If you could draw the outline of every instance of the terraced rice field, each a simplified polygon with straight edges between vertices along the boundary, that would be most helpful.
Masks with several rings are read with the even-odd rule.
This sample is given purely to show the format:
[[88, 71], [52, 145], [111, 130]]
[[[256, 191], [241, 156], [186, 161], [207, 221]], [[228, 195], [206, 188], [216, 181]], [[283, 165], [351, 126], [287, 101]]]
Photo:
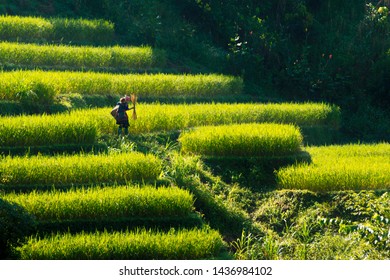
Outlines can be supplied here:
[[314, 191], [324, 192], [346, 190], [387, 190], [390, 186], [390, 146], [387, 142], [382, 144], [364, 145], [351, 145], [320, 147], [309, 147], [305, 149], [312, 156], [312, 163], [295, 165], [281, 169], [276, 173], [280, 188], [297, 189], [306, 189]]
[[182, 146], [182, 151], [186, 153], [193, 153], [208, 156], [223, 156], [252, 157], [287, 155], [293, 154], [299, 152], [302, 144], [302, 136], [297, 128], [291, 125], [269, 124], [237, 124], [235, 125], [205, 126], [197, 128], [191, 131], [182, 133], [179, 140]]
[[19, 101], [24, 98], [31, 98], [31, 94], [35, 97], [37, 102], [48, 103], [52, 102], [56, 96], [77, 93], [83, 95], [99, 95], [103, 96], [110, 95], [121, 96], [135, 94], [146, 98], [191, 96], [192, 97], [206, 97], [230, 95], [236, 95], [242, 93], [243, 82], [241, 78], [216, 74], [183, 75], [163, 74], [117, 74], [86, 72], [54, 71], [22, 71], [0, 72], [0, 100]]
[[27, 211], [35, 216], [39, 221], [70, 219], [92, 219], [109, 218], [113, 219], [129, 217], [145, 217], [178, 216], [184, 217], [193, 212], [193, 197], [189, 192], [173, 187], [165, 188], [167, 187], [158, 188], [150, 186], [117, 186], [115, 187], [105, 187], [85, 188], [68, 191], [60, 191], [56, 190], [48, 192], [34, 192], [23, 194], [9, 194], [3, 198], [8, 201], [16, 203], [24, 207]]
[[32, 68], [54, 69], [65, 70], [81, 70], [85, 71], [89, 69], [102, 70], [129, 71], [133, 69], [140, 71], [150, 70], [155, 67], [163, 67], [166, 62], [165, 52], [158, 50], [154, 50], [150, 47], [123, 47], [119, 46], [107, 47], [68, 46], [64, 45], [47, 45], [27, 44], [0, 42], [0, 65], [7, 67]]
[[114, 24], [108, 21], [96, 19], [96, 20], [77, 19], [61, 18], [52, 18], [48, 19], [40, 17], [30, 17], [3, 15], [0, 15], [0, 40], [5, 41], [30, 42], [35, 42], [37, 41], [41, 43], [52, 42], [60, 42], [82, 44], [107, 44], [113, 40], [115, 36]]
[[[19, 205], [36, 218], [39, 224], [51, 223], [55, 230], [40, 236], [30, 237], [27, 243], [17, 248], [21, 259], [195, 259], [216, 258], [226, 246], [220, 233], [202, 224], [185, 229], [173, 224], [169, 230], [159, 228], [149, 229], [153, 220], [173, 218], [176, 222], [194, 216], [202, 220], [200, 213], [206, 206], [194, 207], [196, 200], [210, 202], [213, 198], [209, 191], [191, 192], [179, 188], [174, 184], [157, 186], [158, 179], [164, 178], [169, 161], [156, 155], [137, 152], [116, 153], [81, 153], [49, 155], [31, 155], [17, 156], [11, 153], [0, 157], [0, 183], [2, 200]], [[317, 147], [303, 147], [304, 138], [300, 130], [306, 127], [325, 127], [337, 129], [340, 122], [340, 109], [330, 104], [305, 103], [301, 104], [217, 103], [175, 104], [141, 103], [137, 107], [138, 119], [130, 123], [129, 133], [135, 135], [157, 132], [182, 131], [178, 143], [184, 153], [193, 153], [198, 155], [227, 157], [231, 160], [244, 157], [287, 156], [303, 151], [310, 155], [312, 163], [290, 165], [275, 171], [279, 187], [286, 189], [306, 189], [323, 192], [351, 189], [390, 189], [390, 144]], [[165, 55], [148, 47], [138, 48], [106, 45], [114, 35], [114, 27], [110, 22], [98, 21], [0, 16], [0, 40], [18, 43], [0, 42], [0, 62], [16, 68], [57, 67], [67, 71], [17, 70], [0, 72], [0, 100], [18, 102], [27, 98], [33, 103], [51, 104], [60, 96], [75, 94], [87, 96], [121, 96], [135, 94], [140, 98], [179, 97], [207, 98], [211, 101], [218, 96], [240, 96], [243, 92], [243, 80], [237, 77], [214, 74], [183, 75], [179, 74], [123, 74], [95, 73], [102, 68], [117, 70], [125, 68], [142, 70], [165, 64]], [[33, 147], [95, 144], [101, 137], [114, 134], [117, 127], [108, 107], [78, 110], [52, 115], [0, 117], [0, 148]], [[59, 230], [66, 222], [82, 229], [86, 220], [95, 231], [72, 233]], [[109, 220], [121, 220], [123, 228], [110, 231]], [[71, 45], [66, 42], [80, 44], [91, 42], [97, 47], [83, 47]], [[73, 72], [68, 69], [88, 68], [89, 72]], [[54, 45], [61, 36], [67, 45]], [[214, 201], [212, 206], [222, 213], [219, 203]], [[137, 227], [133, 230], [132, 223], [137, 219]]]
[[42, 259], [46, 260], [51, 259], [77, 259], [88, 259], [92, 260], [103, 259], [136, 259], [140, 260], [151, 259], [200, 259], [211, 258], [219, 253], [223, 246], [223, 241], [220, 235], [217, 231], [204, 229], [180, 230], [172, 230], [168, 232], [154, 232], [150, 230], [141, 230], [130, 232], [116, 232], [112, 233], [104, 232], [99, 232], [88, 234], [83, 233], [74, 235], [68, 234], [57, 234], [43, 239], [35, 238], [31, 238], [26, 245], [20, 248], [21, 255], [21, 259]]
[[[199, 126], [212, 125], [255, 123], [263, 123], [294, 124], [301, 127], [327, 127], [334, 128], [338, 126], [339, 118], [339, 112], [337, 108], [326, 104], [234, 104], [179, 104], [175, 105], [163, 104], [139, 104], [137, 108], [138, 116], [137, 121], [130, 121], [129, 133], [134, 134], [180, 130]], [[76, 110], [66, 114], [27, 116], [0, 117], [2, 124], [0, 128], [0, 147], [21, 146], [32, 146], [70, 144], [93, 144], [101, 134], [109, 134], [116, 133], [117, 127], [109, 112], [111, 108], [86, 109]]]
[[152, 181], [156, 180], [162, 171], [161, 161], [156, 156], [133, 152], [135, 153], [126, 153], [109, 155], [105, 154], [98, 155], [86, 154], [46, 156], [18, 157], [14, 157], [8, 156], [1, 159], [0, 163], [0, 167], [2, 171], [0, 175], [0, 186], [9, 189], [16, 185], [29, 186], [68, 186], [74, 184], [124, 183], [130, 181]]

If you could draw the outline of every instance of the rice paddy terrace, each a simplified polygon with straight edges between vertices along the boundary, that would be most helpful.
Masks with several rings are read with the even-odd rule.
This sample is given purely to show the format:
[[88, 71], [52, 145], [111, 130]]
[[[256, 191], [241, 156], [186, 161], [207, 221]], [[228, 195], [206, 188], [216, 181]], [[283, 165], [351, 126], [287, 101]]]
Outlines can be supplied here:
[[[145, 47], [110, 45], [115, 28], [110, 22], [79, 20], [0, 16], [0, 60], [3, 70], [0, 75], [0, 204], [12, 206], [31, 220], [32, 228], [24, 242], [14, 245], [8, 258], [33, 259], [199, 259], [232, 258], [388, 258], [390, 206], [387, 193], [390, 186], [390, 145], [386, 143], [324, 146], [335, 141], [341, 115], [338, 107], [321, 103], [257, 103], [244, 94], [242, 78], [217, 74], [188, 74], [176, 73], [167, 67], [165, 51]], [[138, 95], [137, 120], [131, 120], [128, 137], [118, 137], [115, 121], [110, 114], [111, 109], [122, 95]], [[374, 206], [364, 208], [361, 203], [339, 206], [332, 203], [360, 194], [357, 190], [372, 198], [363, 202]], [[253, 243], [248, 241], [251, 251], [244, 244], [248, 230], [262, 236]], [[341, 251], [340, 247], [348, 245], [351, 239], [361, 250]], [[337, 243], [336, 256], [325, 253], [332, 242]], [[340, 215], [348, 212], [348, 220], [337, 219]], [[241, 236], [242, 242], [231, 242]], [[33, 114], [40, 109], [46, 113]], [[343, 233], [334, 237], [331, 232]]]

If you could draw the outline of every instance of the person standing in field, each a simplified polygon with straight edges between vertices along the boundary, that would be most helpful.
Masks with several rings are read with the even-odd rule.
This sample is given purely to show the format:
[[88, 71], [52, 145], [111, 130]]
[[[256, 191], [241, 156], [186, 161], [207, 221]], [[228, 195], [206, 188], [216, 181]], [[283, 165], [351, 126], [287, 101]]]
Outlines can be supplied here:
[[129, 108], [128, 105], [128, 101], [130, 101], [130, 97], [129, 96], [125, 96], [125, 97], [120, 98], [120, 100], [117, 104], [118, 108], [116, 119], [116, 124], [119, 125], [118, 130], [118, 136], [122, 136], [122, 130], [124, 130], [124, 135], [128, 135], [129, 119], [127, 113], [128, 110], [134, 109], [134, 107]]

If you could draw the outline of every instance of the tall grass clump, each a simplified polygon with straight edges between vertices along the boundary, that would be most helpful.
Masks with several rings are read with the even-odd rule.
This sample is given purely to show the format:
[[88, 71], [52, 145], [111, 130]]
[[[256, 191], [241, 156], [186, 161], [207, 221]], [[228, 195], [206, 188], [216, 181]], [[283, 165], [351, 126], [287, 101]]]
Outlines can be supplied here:
[[58, 42], [78, 44], [110, 44], [115, 38], [115, 32], [113, 23], [103, 20], [72, 19], [62, 18], [24, 17], [20, 16], [0, 15], [0, 40], [5, 41], [30, 42]]
[[[216, 74], [181, 75], [165, 74], [116, 74], [85, 72], [26, 71], [0, 72], [0, 100], [11, 100], [20, 101], [20, 97], [32, 91], [35, 92], [34, 86], [38, 84], [50, 90], [56, 95], [74, 93], [78, 93], [82, 95], [115, 95], [119, 96], [133, 93], [139, 96], [146, 97], [188, 96], [197, 97], [210, 97], [222, 95], [241, 94], [243, 87], [243, 82], [241, 78]], [[37, 91], [38, 96], [41, 92]]]
[[305, 149], [312, 157], [312, 164], [300, 164], [280, 169], [277, 173], [277, 180], [280, 187], [288, 189], [306, 189], [323, 192], [345, 190], [388, 190], [390, 187], [390, 146], [387, 142], [382, 144], [368, 144], [321, 147], [310, 147]]
[[166, 233], [142, 229], [132, 232], [116, 232], [112, 233], [104, 232], [98, 232], [90, 234], [84, 233], [74, 235], [68, 234], [58, 234], [46, 237], [41, 239], [37, 238], [32, 238], [23, 246], [19, 248], [21, 259], [86, 260], [109, 259], [117, 260], [120, 259], [200, 259], [215, 258], [220, 254], [224, 244], [221, 236], [217, 231], [209, 229], [196, 229], [188, 230], [184, 229], [178, 230], [172, 229]]
[[141, 217], [153, 217], [176, 216], [183, 217], [189, 215], [193, 210], [193, 197], [189, 192], [175, 187], [162, 187], [158, 188], [150, 186], [119, 186], [115, 187], [106, 187], [102, 188], [98, 187], [78, 189], [65, 192], [56, 190], [45, 192], [33, 192], [26, 194], [9, 194], [2, 197], [7, 201], [18, 204], [35, 217], [39, 221], [83, 219], [91, 219], [93, 220], [107, 218], [114, 219], [118, 218]]
[[10, 67], [27, 68], [37, 68], [67, 70], [83, 70], [87, 69], [100, 70], [145, 70], [165, 64], [165, 53], [160, 50], [154, 50], [150, 47], [121, 47], [117, 46], [111, 47], [96, 47], [78, 46], [52, 45], [46, 45], [26, 44], [2, 42], [0, 45], [0, 64]]
[[70, 115], [37, 115], [31, 116], [3, 117], [1, 118], [0, 133], [0, 147], [33, 146], [71, 144], [92, 144], [96, 142], [99, 132], [95, 119], [68, 116]]
[[12, 252], [12, 248], [22, 244], [25, 237], [27, 237], [31, 234], [36, 230], [36, 225], [34, 217], [30, 214], [22, 207], [14, 203], [6, 201], [0, 197], [0, 259], [7, 259], [11, 257]]
[[229, 156], [250, 157], [273, 156], [294, 154], [299, 151], [302, 144], [302, 136], [298, 128], [292, 125], [272, 124], [235, 124], [233, 125], [207, 126], [195, 128], [194, 130], [187, 131], [182, 133], [179, 139], [182, 152], [187, 153], [192, 153], [207, 156]]
[[85, 184], [122, 183], [130, 181], [155, 181], [161, 173], [161, 161], [153, 155], [146, 155], [139, 153], [133, 152], [131, 153], [114, 154], [110, 155], [104, 154], [97, 155], [87, 154], [65, 155], [59, 155], [48, 157], [42, 155], [27, 157], [13, 157], [9, 156], [3, 157], [0, 161], [0, 186], [10, 191], [15, 186], [35, 186], [39, 187], [48, 186], [64, 186]]

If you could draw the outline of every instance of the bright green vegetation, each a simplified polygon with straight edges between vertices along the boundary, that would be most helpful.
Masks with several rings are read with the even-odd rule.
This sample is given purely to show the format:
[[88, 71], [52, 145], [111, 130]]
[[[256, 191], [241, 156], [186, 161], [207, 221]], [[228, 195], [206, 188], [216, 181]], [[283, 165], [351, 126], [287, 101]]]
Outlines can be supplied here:
[[383, 142], [384, 143], [368, 144], [358, 144], [336, 145], [324, 146], [316, 147], [314, 146], [305, 148], [313, 157], [316, 162], [321, 163], [331, 157], [344, 158], [365, 157], [365, 158], [385, 157], [390, 155], [390, 147], [389, 143]]
[[26, 194], [8, 194], [2, 198], [8, 201], [16, 203], [24, 208], [39, 221], [51, 220], [86, 219], [97, 219], [108, 218], [112, 219], [130, 217], [148, 217], [179, 216], [184, 217], [193, 211], [193, 197], [189, 192], [173, 187], [162, 187], [158, 188], [150, 186], [117, 186], [113, 187], [98, 188], [100, 187], [79, 189], [65, 192], [61, 191], [39, 192], [33, 192]]
[[[140, 104], [137, 108], [137, 121], [130, 122], [129, 132], [134, 134], [163, 131], [177, 130], [205, 125], [214, 125], [238, 123], [260, 123], [269, 122], [290, 124], [291, 123], [300, 126], [322, 126], [337, 127], [340, 119], [340, 113], [338, 108], [330, 105], [313, 103], [297, 104], [290, 103], [278, 104], [238, 104], [218, 103], [216, 104], [179, 104], [175, 105], [163, 104]], [[108, 113], [111, 108], [98, 108], [100, 109], [82, 110], [71, 111], [70, 115], [79, 116], [83, 116], [96, 119], [100, 128], [102, 133], [112, 133], [115, 128], [112, 118]]]
[[297, 128], [291, 125], [271, 124], [237, 124], [233, 125], [207, 126], [197, 128], [190, 131], [183, 132], [179, 139], [182, 146], [182, 151], [186, 153], [192, 153], [205, 156], [227, 156], [252, 157], [290, 155], [299, 152], [302, 144], [302, 136]]
[[110, 22], [102, 20], [73, 19], [61, 18], [51, 18], [47, 19], [40, 17], [27, 17], [4, 15], [0, 15], [0, 40], [5, 41], [32, 42], [69, 42], [79, 44], [84, 43], [106, 44], [111, 42], [114, 38], [114, 24]]
[[[389, 144], [303, 147], [307, 143], [313, 146], [320, 139], [327, 144], [389, 141], [388, 104], [390, 25], [388, 10], [379, 3], [335, 1], [279, 1], [159, 1], [155, 0], [127, 1], [32, 0], [28, 1], [9, 1], [0, 5], [2, 14], [39, 15], [43, 17], [0, 16], [0, 39], [4, 51], [3, 70], [0, 74], [0, 114], [14, 117], [0, 119], [1, 150], [10, 155], [0, 157], [0, 228], [0, 258], [14, 259], [203, 259], [216, 258], [257, 259], [390, 259], [389, 152]], [[180, 150], [184, 145], [177, 140], [183, 129], [182, 139], [201, 130], [212, 125], [212, 132], [224, 137], [206, 144], [218, 150], [235, 143], [242, 144], [222, 156], [191, 155]], [[109, 113], [120, 96], [134, 93], [139, 97], [138, 120], [131, 120], [130, 136], [117, 138], [115, 122]], [[148, 56], [155, 64], [146, 68], [131, 69], [121, 60], [112, 64], [113, 52], [132, 61], [126, 52], [137, 48], [124, 46], [150, 46]], [[253, 128], [269, 126], [268, 136], [281, 133], [280, 127], [291, 127], [296, 140], [275, 148], [274, 143], [246, 137], [259, 131]], [[265, 104], [144, 104], [148, 102], [230, 102], [228, 100], [276, 102]], [[251, 157], [257, 144], [267, 156]], [[39, 117], [16, 116], [25, 112], [50, 114]], [[47, 17], [59, 16], [97, 18], [93, 20]], [[66, 151], [71, 153], [43, 155], [48, 147], [50, 152]], [[91, 153], [76, 153], [85, 147], [93, 148]], [[112, 74], [146, 70], [144, 74]], [[234, 134], [225, 127], [235, 127], [239, 133]], [[40, 71], [6, 71], [20, 68]], [[243, 156], [231, 156], [232, 152], [243, 152]], [[103, 145], [105, 154], [94, 148]], [[55, 145], [63, 145], [64, 149], [56, 150]], [[294, 153], [288, 149], [298, 144]], [[159, 73], [192, 73], [183, 75]], [[65, 110], [66, 114], [50, 115]], [[246, 134], [237, 127], [246, 127]], [[328, 135], [330, 131], [343, 135]], [[228, 252], [220, 256], [221, 249]]]
[[157, 179], [161, 172], [161, 161], [153, 155], [146, 155], [134, 152], [108, 155], [103, 154], [99, 155], [86, 154], [66, 155], [60, 155], [49, 157], [42, 156], [22, 157], [5, 157], [0, 160], [0, 185], [11, 191], [15, 185], [29, 186], [33, 185], [38, 186], [64, 186], [84, 184], [115, 183], [124, 183], [128, 181], [153, 181]]
[[390, 188], [390, 145], [385, 143], [374, 145], [353, 145], [322, 147], [310, 147], [305, 150], [312, 156], [312, 163], [296, 165], [284, 168], [277, 172], [277, 178], [280, 187], [291, 189], [306, 189], [323, 192], [339, 190], [385, 190]]
[[53, 102], [54, 97], [61, 94], [78, 93], [84, 95], [111, 95], [122, 96], [133, 93], [143, 97], [149, 97], [190, 96], [197, 97], [241, 94], [243, 85], [242, 79], [235, 77], [216, 74], [205, 75], [201, 74], [197, 75], [150, 74], [115, 74], [86, 72], [73, 72], [13, 71], [13, 72], [0, 72], [0, 100], [14, 100], [19, 101], [24, 98], [30, 98], [31, 92], [37, 96], [37, 100], [45, 103], [49, 103]]
[[154, 67], [163, 66], [165, 62], [164, 52], [147, 47], [123, 47], [119, 46], [111, 47], [97, 47], [54, 45], [39, 45], [1, 42], [0, 45], [0, 64], [4, 66], [23, 68], [43, 68], [69, 70], [101, 69], [106, 70], [146, 70]]
[[1, 118], [0, 133], [0, 147], [9, 146], [7, 147], [24, 146], [33, 146], [67, 144], [92, 144], [96, 141], [99, 134], [99, 130], [94, 120], [89, 118], [71, 117], [73, 116], [65, 115], [38, 115], [30, 116], [8, 117]]
[[[179, 130], [204, 125], [213, 125], [256, 122], [261, 123], [267, 122], [282, 123], [293, 123], [299, 126], [320, 126], [337, 127], [339, 120], [339, 111], [337, 107], [324, 104], [309, 103], [299, 104], [234, 104], [182, 104], [178, 105], [158, 104], [139, 104], [137, 108], [138, 120], [130, 122], [129, 132], [133, 134]], [[1, 122], [0, 131], [0, 146], [28, 146], [94, 143], [99, 135], [117, 133], [117, 125], [109, 113], [112, 108], [97, 108], [76, 110], [63, 114], [32, 116], [0, 117]]]
[[388, 192], [362, 191], [347, 191], [324, 193], [313, 192], [304, 190], [280, 190], [261, 195], [259, 199], [257, 208], [254, 212], [254, 219], [267, 235], [263, 236], [244, 234], [239, 243], [239, 251], [243, 259], [285, 259], [340, 260], [353, 259], [357, 260], [384, 259], [389, 259], [389, 241], [390, 201]]
[[76, 260], [83, 259], [91, 259], [90, 260], [103, 259], [201, 259], [217, 257], [220, 254], [223, 247], [223, 241], [221, 236], [217, 231], [208, 229], [178, 230], [173, 229], [168, 232], [156, 232], [149, 230], [139, 230], [132, 232], [116, 232], [112, 233], [104, 232], [98, 232], [91, 234], [82, 233], [74, 235], [68, 234], [60, 234], [54, 235], [41, 239], [32, 238], [20, 249], [21, 259], [72, 259]]

